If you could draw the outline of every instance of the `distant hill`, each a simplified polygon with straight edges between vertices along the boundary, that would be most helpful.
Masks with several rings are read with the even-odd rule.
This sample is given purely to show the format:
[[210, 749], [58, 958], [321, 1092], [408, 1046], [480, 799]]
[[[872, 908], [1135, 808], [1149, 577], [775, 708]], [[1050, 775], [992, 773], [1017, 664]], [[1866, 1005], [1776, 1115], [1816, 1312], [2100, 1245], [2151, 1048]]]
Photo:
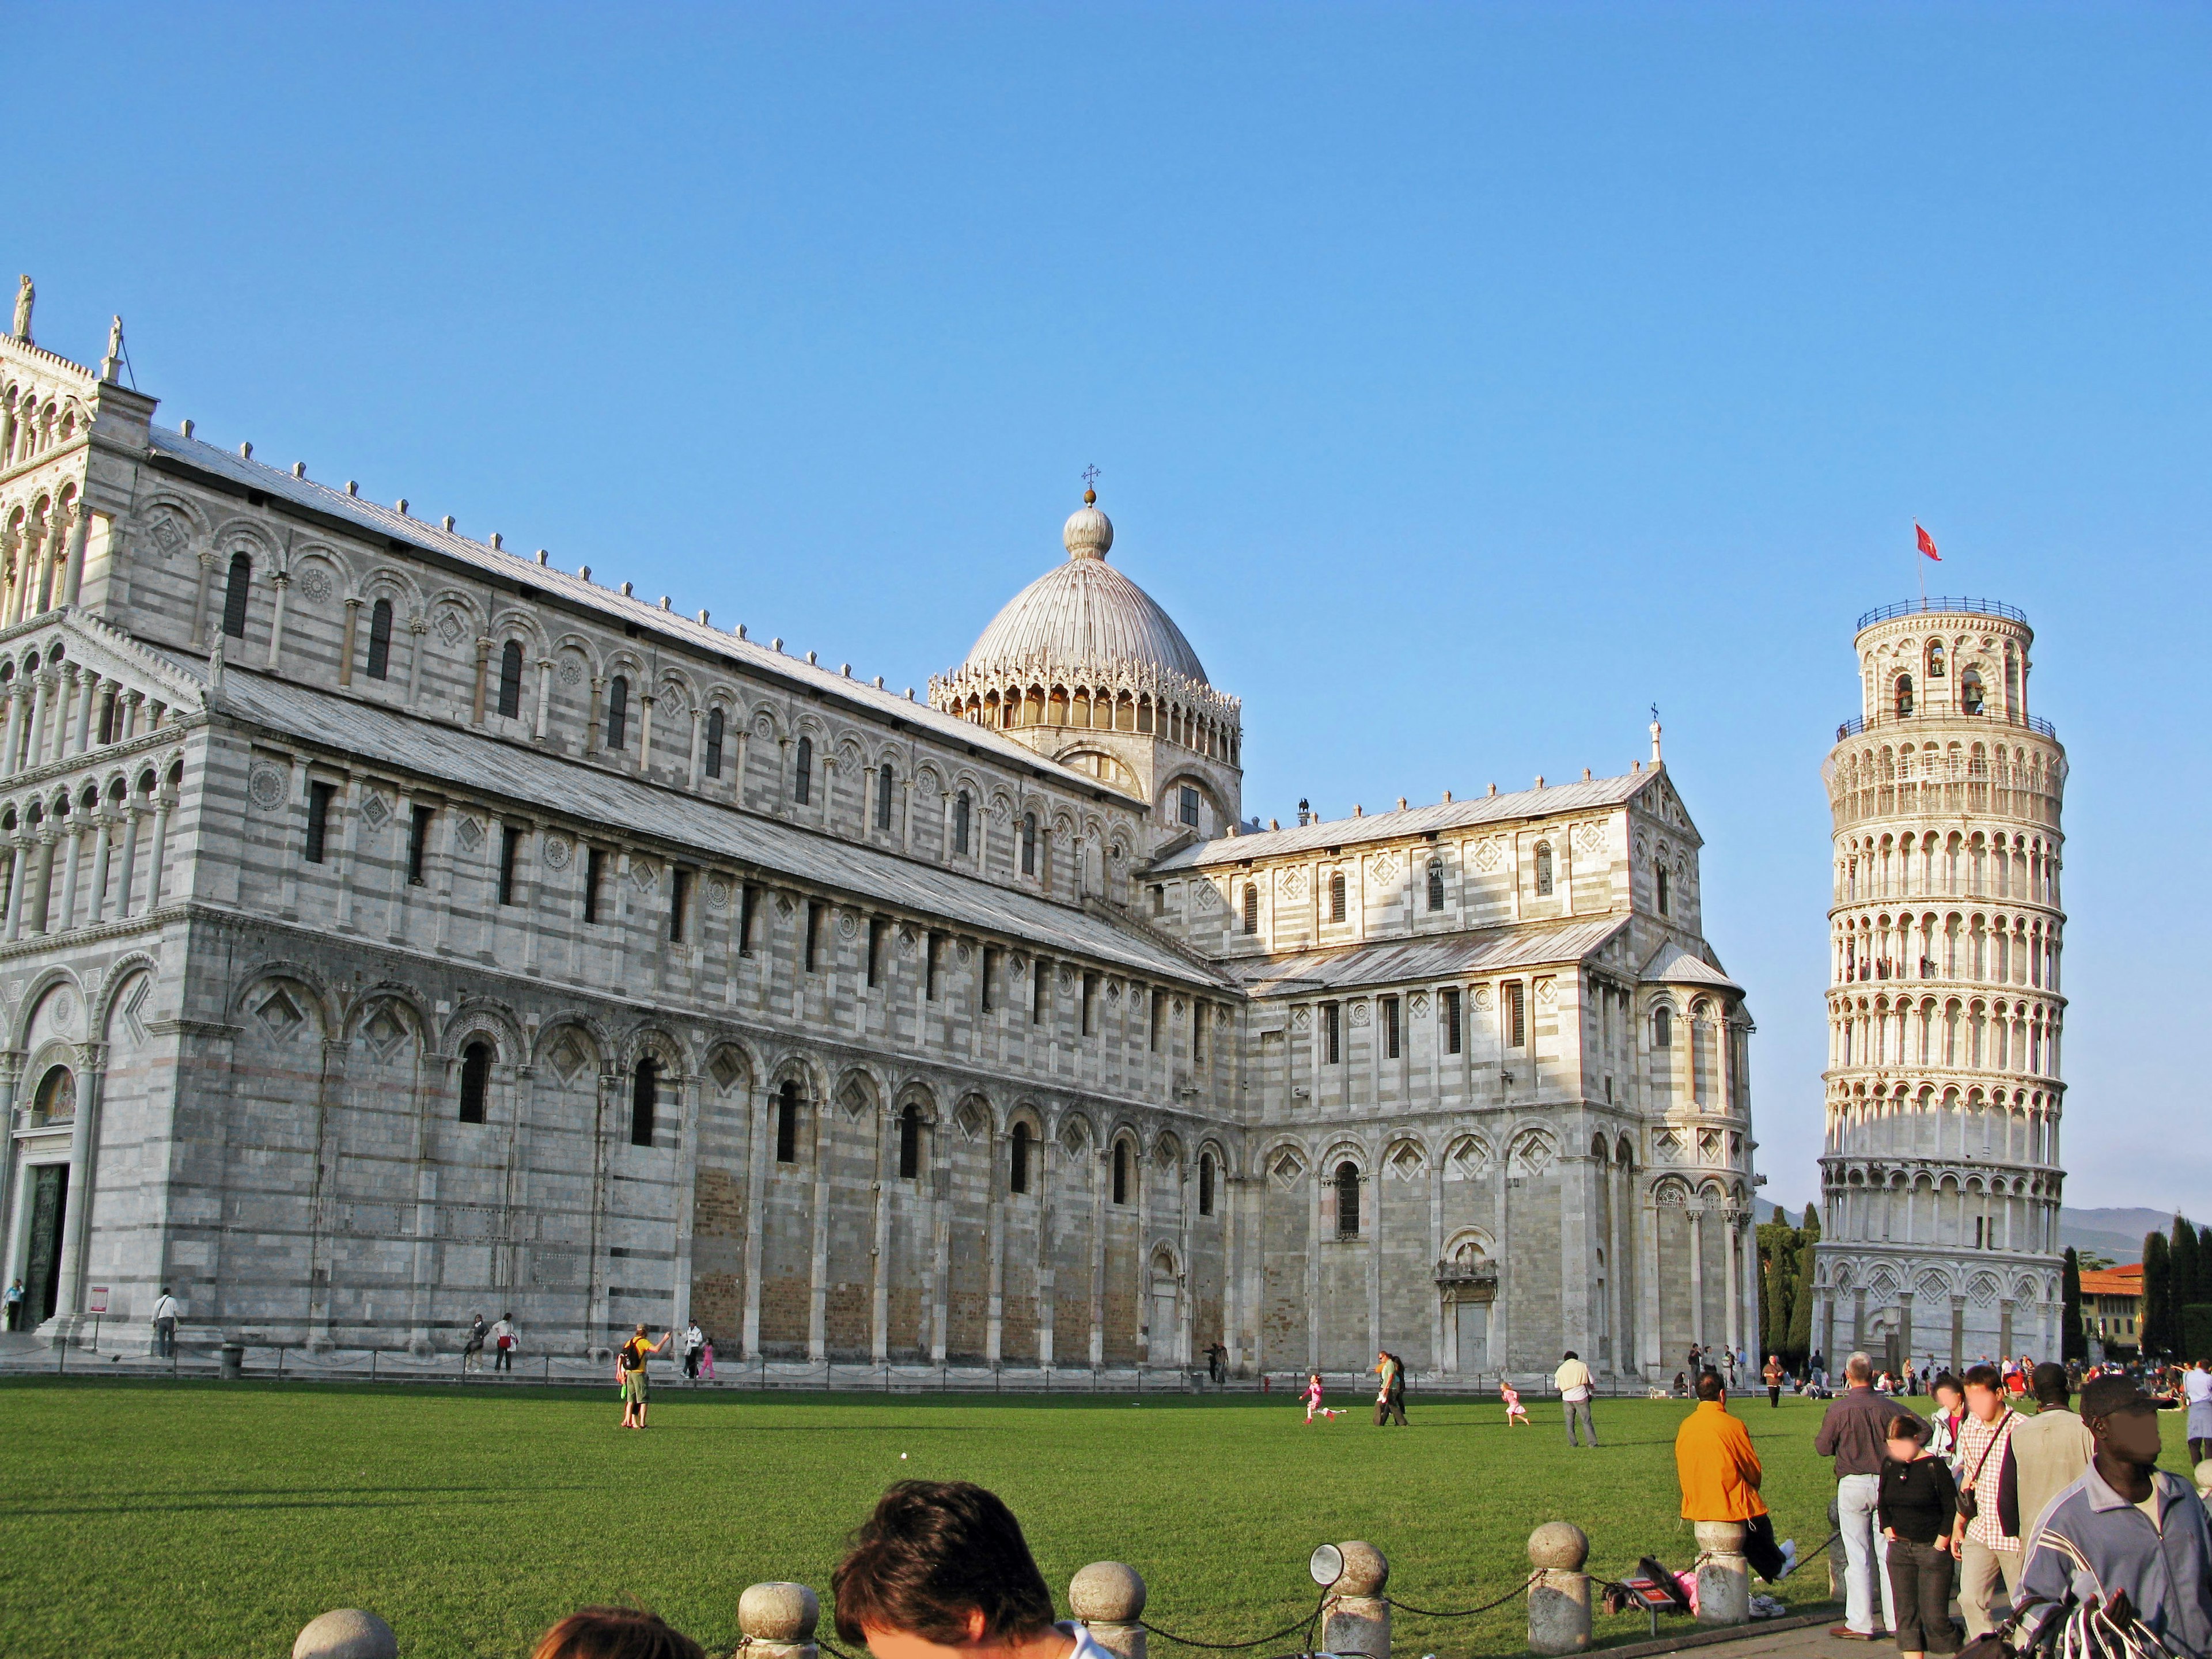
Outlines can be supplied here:
[[[2062, 1206], [2060, 1216], [2060, 1247], [2099, 1254], [2119, 1264], [2140, 1261], [2144, 1235], [2152, 1231], [2167, 1231], [2173, 1219], [2172, 1212], [2148, 1208], [2100, 1208], [2081, 1209]], [[1778, 1220], [1795, 1225], [1802, 1219], [1804, 1206], [1774, 1203], [1762, 1197], [1755, 1200], [1755, 1213], [1759, 1224]]]
[[2094, 1252], [2122, 1264], [2141, 1261], [2144, 1236], [2151, 1231], [2168, 1231], [2173, 1218], [2172, 1212], [2146, 1208], [2105, 1208], [2081, 1209], [2062, 1206], [2060, 1216], [2061, 1247]]

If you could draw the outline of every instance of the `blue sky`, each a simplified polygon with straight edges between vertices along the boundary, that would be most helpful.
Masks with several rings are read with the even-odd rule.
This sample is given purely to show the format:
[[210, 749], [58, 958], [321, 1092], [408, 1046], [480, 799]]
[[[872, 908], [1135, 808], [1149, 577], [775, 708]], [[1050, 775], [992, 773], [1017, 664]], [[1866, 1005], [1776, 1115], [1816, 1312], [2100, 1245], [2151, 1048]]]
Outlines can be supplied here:
[[38, 278], [40, 343], [89, 361], [119, 311], [139, 383], [209, 437], [534, 550], [905, 685], [954, 664], [1004, 599], [1060, 556], [1056, 531], [1095, 462], [1121, 564], [1176, 615], [1219, 685], [1245, 699], [1248, 811], [1288, 818], [1302, 794], [1326, 813], [1626, 768], [1660, 702], [1670, 765], [1705, 834], [1708, 933], [1753, 1000], [1755, 1103], [1770, 1197], [1800, 1205], [1817, 1189], [1829, 840], [1818, 770], [1837, 721], [1857, 709], [1850, 630], [1860, 611], [1914, 592], [1913, 519], [1944, 547], [1930, 586], [2020, 604], [2039, 628], [2033, 700], [2068, 744], [2069, 1201], [2212, 1207], [2212, 1141], [2188, 1044], [2212, 993], [2205, 916], [2208, 305], [2210, 13], [2181, 7], [1210, 7], [439, 9], [17, 9], [9, 28], [17, 84], [51, 92], [12, 129], [7, 256]]

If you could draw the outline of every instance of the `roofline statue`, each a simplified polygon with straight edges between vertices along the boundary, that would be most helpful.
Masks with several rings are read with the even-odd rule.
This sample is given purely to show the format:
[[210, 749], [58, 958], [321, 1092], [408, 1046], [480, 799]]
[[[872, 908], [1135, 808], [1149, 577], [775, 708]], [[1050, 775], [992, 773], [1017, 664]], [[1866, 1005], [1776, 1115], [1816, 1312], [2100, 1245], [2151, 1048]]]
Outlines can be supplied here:
[[15, 302], [13, 325], [13, 338], [26, 343], [32, 343], [32, 321], [35, 295], [34, 284], [30, 275], [23, 274], [19, 278], [19, 289]]

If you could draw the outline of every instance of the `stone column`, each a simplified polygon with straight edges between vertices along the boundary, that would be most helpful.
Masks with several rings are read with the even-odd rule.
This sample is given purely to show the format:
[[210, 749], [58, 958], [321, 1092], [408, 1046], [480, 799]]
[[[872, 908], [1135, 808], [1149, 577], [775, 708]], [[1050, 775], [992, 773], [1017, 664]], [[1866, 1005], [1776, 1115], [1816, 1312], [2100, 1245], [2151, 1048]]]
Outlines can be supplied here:
[[653, 717], [657, 697], [648, 692], [641, 694], [638, 738], [638, 756], [635, 771], [640, 777], [650, 777], [650, 759], [653, 738]]
[[[741, 1358], [758, 1358], [763, 1256], [763, 1215], [767, 1160], [774, 1156], [773, 1094], [767, 1086], [756, 1081], [747, 1160], [747, 1199], [744, 1250]], [[586, 855], [580, 844], [576, 854], [580, 864]]]
[[1107, 1199], [1110, 1186], [1111, 1139], [1100, 1145], [1093, 1182], [1092, 1204], [1092, 1229], [1089, 1296], [1090, 1326], [1089, 1363], [1095, 1372], [1103, 1364], [1104, 1277], [1105, 1273]]
[[88, 908], [88, 925], [97, 925], [104, 921], [115, 816], [103, 810], [94, 815], [92, 832], [96, 838], [94, 863]]
[[338, 932], [353, 932], [356, 896], [355, 872], [359, 865], [360, 841], [363, 822], [364, 780], [358, 773], [349, 775], [342, 795], [333, 797], [334, 803], [341, 801], [345, 829], [339, 842], [335, 872], [337, 889], [336, 927]]
[[407, 707], [411, 710], [417, 707], [421, 670], [428, 628], [427, 618], [419, 610], [410, 614], [407, 623], [410, 638], [410, 659], [407, 697]]
[[1070, 1610], [1099, 1646], [1119, 1659], [1147, 1659], [1147, 1636], [1141, 1620], [1148, 1595], [1142, 1577], [1132, 1568], [1121, 1563], [1097, 1562], [1082, 1568], [1071, 1580], [1068, 1598]]
[[[54, 1346], [68, 1346], [76, 1316], [82, 1312], [83, 1271], [87, 1242], [86, 1218], [93, 1208], [91, 1186], [95, 1143], [95, 1130], [106, 1056], [106, 1044], [94, 1042], [82, 1046], [77, 1055], [77, 1098], [70, 1144], [67, 1194], [58, 1273]], [[88, 1006], [85, 1012], [88, 1023], [94, 1012]]]
[[830, 1215], [832, 1198], [830, 1167], [834, 1153], [835, 1109], [827, 1097], [811, 1102], [814, 1120], [814, 1174], [809, 1265], [808, 1353], [811, 1363], [827, 1363], [826, 1299], [828, 1288]]
[[265, 666], [273, 672], [278, 668], [282, 647], [288, 594], [292, 578], [289, 569], [280, 568], [273, 572], [271, 578], [274, 592], [272, 622]]
[[207, 641], [207, 614], [213, 573], [218, 556], [215, 549], [210, 546], [202, 549], [198, 556], [199, 574], [195, 601], [191, 644], [195, 649], [204, 647]]
[[1692, 1339], [1694, 1345], [1703, 1349], [1705, 1345], [1705, 1211], [1703, 1199], [1693, 1199], [1686, 1212], [1690, 1237], [1690, 1304]]
[[1527, 1548], [1534, 1573], [1528, 1588], [1528, 1647], [1532, 1653], [1562, 1656], [1587, 1650], [1590, 1644], [1592, 1620], [1589, 1575], [1584, 1571], [1589, 1547], [1587, 1535], [1573, 1523], [1556, 1520], [1540, 1526], [1531, 1535]]
[[78, 880], [84, 840], [92, 826], [88, 814], [80, 811], [71, 814], [64, 830], [68, 841], [64, 857], [64, 869], [59, 923], [49, 930], [55, 932], [69, 932], [76, 926]]
[[538, 681], [532, 732], [533, 741], [544, 742], [550, 700], [555, 667], [555, 659], [547, 656], [538, 660]]
[[21, 681], [9, 684], [6, 691], [7, 717], [3, 738], [0, 738], [0, 775], [10, 775], [19, 769], [19, 757], [21, 751], [27, 700], [27, 694]]
[[116, 897], [116, 915], [118, 920], [127, 920], [131, 915], [134, 891], [138, 847], [138, 825], [146, 810], [133, 800], [127, 800], [122, 810], [123, 841], [120, 876]]
[[1339, 1654], [1364, 1654], [1371, 1659], [1389, 1659], [1391, 1637], [1391, 1606], [1384, 1593], [1389, 1569], [1383, 1553], [1369, 1543], [1354, 1540], [1339, 1546], [1344, 1566], [1323, 1601], [1322, 1650]]
[[602, 712], [606, 678], [597, 674], [591, 677], [591, 690], [584, 753], [586, 757], [594, 757], [599, 752]]
[[[1058, 1134], [1056, 1127], [1048, 1124], [1035, 1143], [1038, 1187], [1036, 1283], [1037, 1363], [1048, 1370], [1054, 1365], [1055, 1355], [1056, 1270], [1054, 1249], [1058, 1205]], [[1048, 965], [1041, 959], [1032, 958], [1032, 973], [1046, 973]]]
[[489, 659], [493, 641], [487, 635], [479, 635], [475, 641], [475, 664], [471, 717], [471, 724], [481, 726], [484, 720]]
[[688, 763], [687, 787], [695, 793], [699, 789], [703, 757], [704, 726], [702, 709], [696, 706], [690, 710], [691, 728]]
[[167, 826], [178, 798], [174, 792], [164, 790], [156, 796], [154, 838], [151, 849], [148, 878], [148, 908], [149, 914], [161, 904], [165, 884], [165, 861]]
[[1742, 1522], [1699, 1522], [1692, 1523], [1699, 1556], [1696, 1576], [1698, 1595], [1697, 1623], [1701, 1626], [1735, 1626], [1750, 1622], [1750, 1571], [1742, 1552], [1747, 1528]]
[[793, 1583], [772, 1582], [751, 1585], [743, 1592], [738, 1604], [739, 1650], [752, 1659], [818, 1659], [818, 1648], [812, 1639], [819, 1620], [819, 1605], [815, 1592], [806, 1585]]
[[1001, 1364], [1005, 1290], [1005, 1205], [1000, 1189], [1008, 1156], [1005, 1139], [994, 1127], [986, 1130], [987, 1161], [985, 1177], [986, 1210], [987, 1297], [985, 1358], [994, 1367]]
[[1647, 1184], [1641, 1199], [1643, 1247], [1638, 1266], [1638, 1283], [1640, 1305], [1639, 1352], [1647, 1376], [1663, 1380], [1662, 1298], [1659, 1279], [1660, 1254], [1659, 1216], [1655, 1191]]
[[80, 666], [77, 671], [80, 700], [76, 713], [75, 733], [67, 752], [82, 756], [90, 750], [94, 734], [92, 723], [94, 708], [99, 696], [102, 683], [100, 676], [93, 671]]
[[50, 823], [36, 835], [39, 850], [35, 856], [34, 888], [27, 918], [30, 931], [34, 936], [47, 933], [56, 843], [59, 834]]
[[35, 768], [43, 763], [45, 743], [49, 728], [47, 716], [53, 696], [55, 676], [52, 672], [41, 670], [34, 677], [33, 699], [25, 739], [21, 767], [25, 769]]
[[342, 690], [349, 689], [352, 684], [356, 644], [358, 617], [363, 601], [360, 597], [349, 597], [344, 601], [345, 612], [343, 638], [339, 659], [337, 685]]

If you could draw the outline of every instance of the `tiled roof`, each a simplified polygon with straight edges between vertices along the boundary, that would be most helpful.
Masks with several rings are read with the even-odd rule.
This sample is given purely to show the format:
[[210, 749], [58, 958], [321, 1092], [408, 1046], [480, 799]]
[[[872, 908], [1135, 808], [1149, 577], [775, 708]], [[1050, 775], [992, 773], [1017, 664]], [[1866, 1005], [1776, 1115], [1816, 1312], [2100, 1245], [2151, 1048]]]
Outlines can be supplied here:
[[1545, 817], [1623, 804], [1662, 774], [1656, 769], [1618, 776], [1340, 819], [1198, 842], [1163, 860], [1152, 867], [1161, 872], [1237, 863], [1304, 851], [1381, 842], [1405, 836], [1454, 831], [1479, 824]]
[[2140, 1297], [2143, 1293], [2143, 1268], [2139, 1263], [2104, 1270], [2084, 1271], [2080, 1274], [2081, 1294], [2126, 1297]]
[[1639, 974], [1642, 981], [1649, 983], [1705, 985], [1740, 994], [1743, 988], [1717, 968], [1671, 940], [1662, 945]]
[[1361, 945], [1226, 964], [1254, 996], [1279, 997], [1328, 994], [1375, 985], [1449, 978], [1543, 965], [1578, 963], [1599, 949], [1629, 921], [1625, 915], [1611, 915], [1565, 924], [1541, 923]]
[[1186, 984], [1228, 982], [1101, 918], [963, 874], [536, 750], [523, 745], [228, 665], [222, 690], [210, 700], [219, 711], [280, 735], [490, 798], [526, 805], [572, 823], [610, 826], [673, 843], [708, 860], [720, 858], [1018, 941]]
[[372, 538], [396, 538], [506, 581], [526, 585], [605, 617], [611, 623], [651, 629], [708, 655], [731, 658], [763, 678], [784, 681], [878, 719], [904, 721], [951, 745], [970, 745], [1025, 772], [1047, 775], [1087, 799], [1104, 789], [1118, 801], [1142, 807], [1091, 775], [1058, 764], [984, 726], [934, 709], [927, 702], [789, 655], [649, 603], [421, 520], [157, 426], [151, 432], [153, 449], [185, 465], [321, 514], [348, 520]]

